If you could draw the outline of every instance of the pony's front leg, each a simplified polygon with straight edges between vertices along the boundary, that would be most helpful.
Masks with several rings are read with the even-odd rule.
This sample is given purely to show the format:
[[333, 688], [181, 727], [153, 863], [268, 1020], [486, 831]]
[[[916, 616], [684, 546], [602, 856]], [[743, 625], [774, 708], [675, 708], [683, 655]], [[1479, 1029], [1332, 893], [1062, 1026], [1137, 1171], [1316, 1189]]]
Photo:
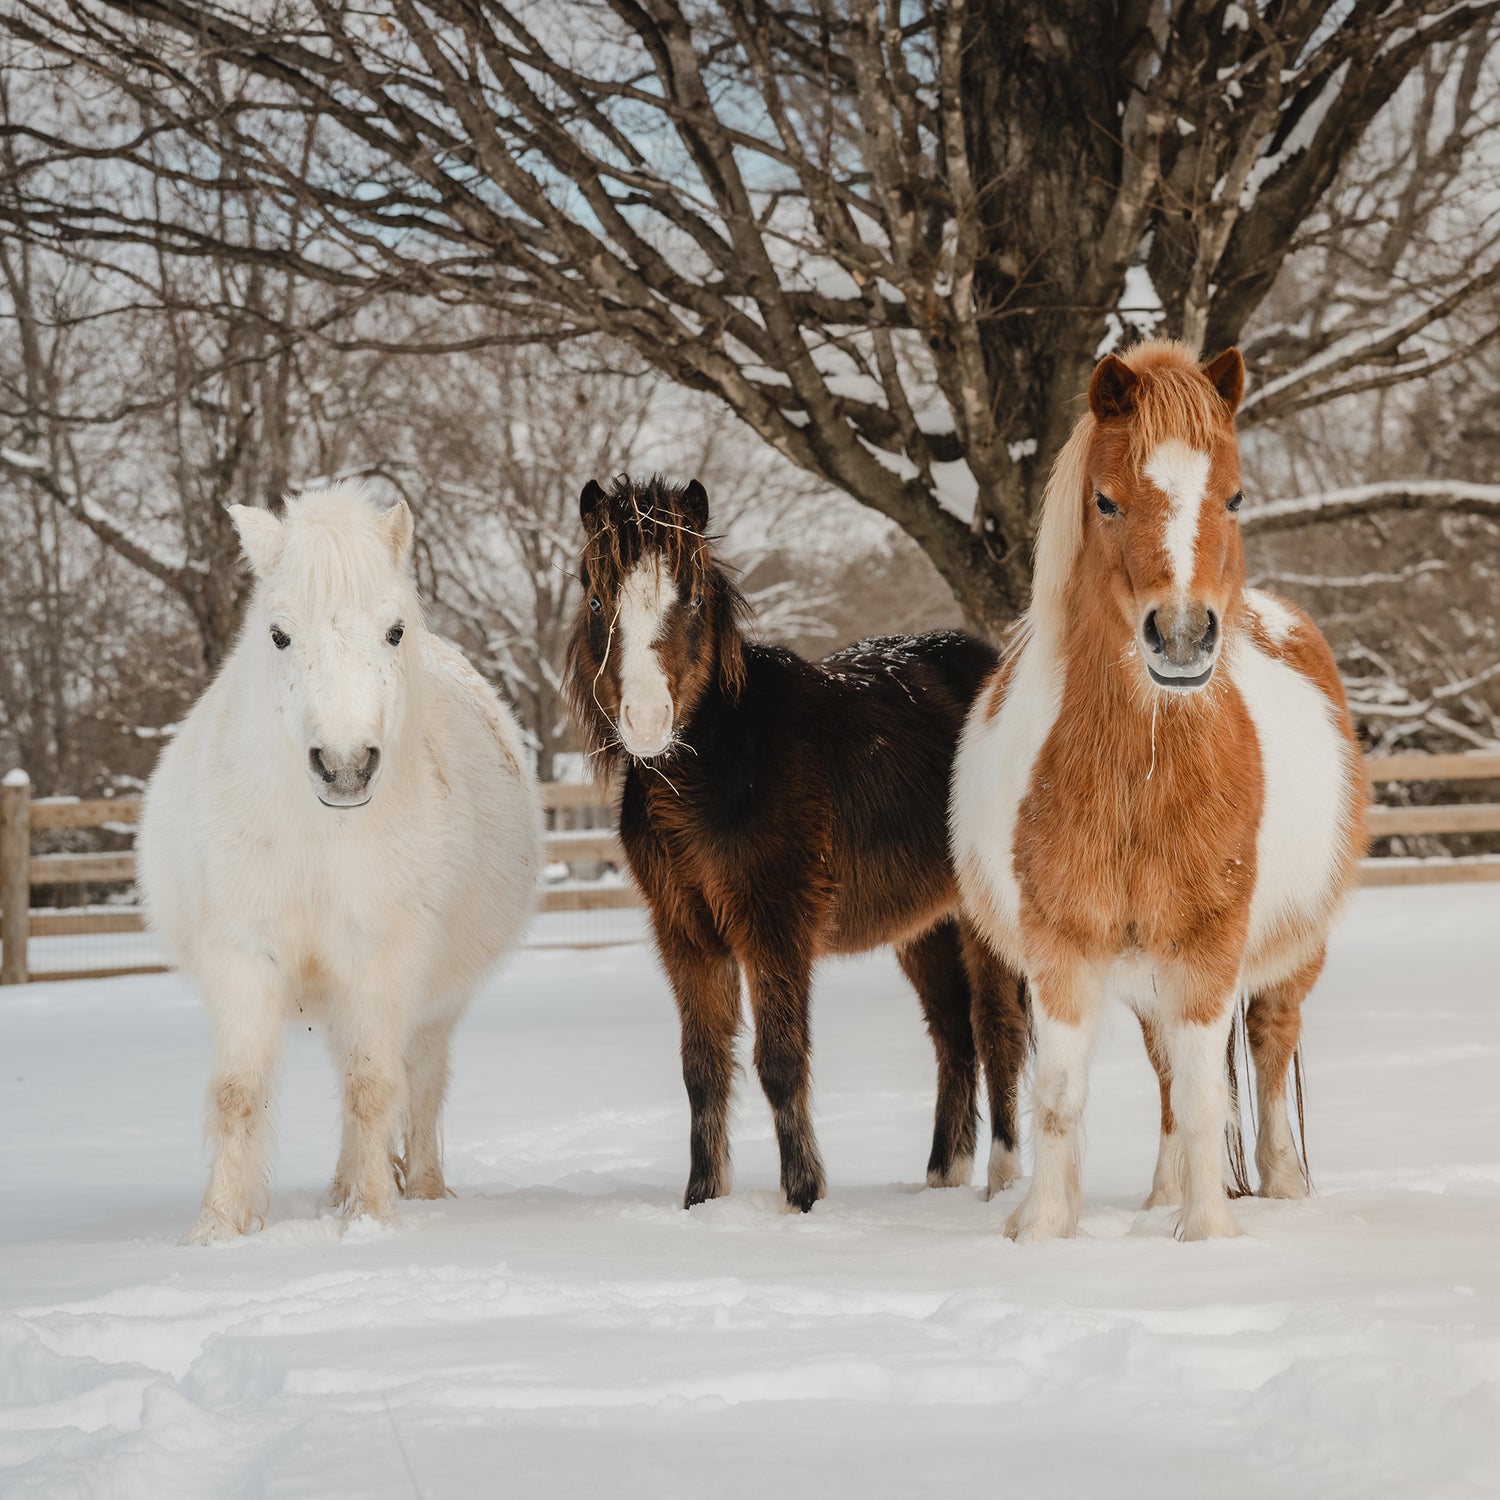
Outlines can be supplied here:
[[1170, 1109], [1176, 1131], [1181, 1137], [1182, 1209], [1175, 1233], [1180, 1240], [1193, 1240], [1234, 1236], [1241, 1233], [1229, 1207], [1224, 1178], [1224, 1135], [1228, 1114], [1226, 1048], [1234, 1011], [1234, 991], [1232, 987], [1216, 999], [1194, 1004], [1191, 995], [1185, 1013], [1193, 1019], [1177, 1018], [1163, 1025], [1170, 1076]]
[[1101, 974], [1081, 962], [1054, 965], [1032, 976], [1031, 991], [1036, 1058], [1033, 1092], [1033, 1175], [1027, 1197], [1006, 1222], [1005, 1233], [1018, 1243], [1074, 1236], [1081, 1207], [1081, 1157], [1079, 1131], [1087, 1094], [1089, 1061], [1096, 1036], [1103, 993]]
[[658, 929], [658, 945], [672, 985], [680, 1016], [682, 1073], [690, 1107], [690, 1173], [683, 1201], [684, 1209], [727, 1194], [730, 1189], [729, 1117], [735, 1068], [733, 1048], [741, 1020], [740, 969], [729, 950], [708, 929], [686, 930], [680, 927]]
[[1321, 949], [1288, 978], [1253, 995], [1247, 1010], [1246, 1029], [1255, 1067], [1258, 1114], [1258, 1127], [1255, 1154], [1259, 1181], [1258, 1196], [1274, 1198], [1305, 1198], [1310, 1188], [1297, 1154], [1287, 1110], [1286, 1090], [1288, 1073], [1301, 1033], [1301, 1005], [1322, 970], [1325, 952]]
[[456, 1017], [419, 1028], [408, 1039], [405, 1059], [407, 1098], [407, 1119], [404, 1156], [401, 1163], [401, 1189], [407, 1199], [442, 1199], [447, 1193], [442, 1167], [438, 1128], [448, 1080], [452, 1033]]
[[331, 1040], [342, 1075], [343, 1115], [342, 1146], [329, 1198], [330, 1204], [351, 1217], [365, 1214], [388, 1220], [394, 1213], [396, 1182], [396, 1137], [403, 1113], [405, 1086], [404, 1056], [410, 989], [397, 982], [398, 969], [386, 975], [373, 968], [354, 983], [331, 1028]]
[[213, 981], [205, 987], [214, 1025], [214, 1063], [210, 1086], [206, 1133], [212, 1145], [212, 1165], [199, 1216], [182, 1241], [187, 1244], [206, 1244], [248, 1233], [265, 1210], [267, 1195], [266, 1139], [269, 1128], [270, 1093], [283, 1030], [282, 996], [277, 971], [268, 957], [231, 955], [213, 965]]
[[758, 964], [750, 971], [750, 996], [756, 1031], [754, 1057], [757, 1072], [771, 1109], [780, 1152], [782, 1188], [787, 1211], [807, 1212], [826, 1192], [825, 1174], [810, 1117], [810, 964], [780, 955], [772, 967]]

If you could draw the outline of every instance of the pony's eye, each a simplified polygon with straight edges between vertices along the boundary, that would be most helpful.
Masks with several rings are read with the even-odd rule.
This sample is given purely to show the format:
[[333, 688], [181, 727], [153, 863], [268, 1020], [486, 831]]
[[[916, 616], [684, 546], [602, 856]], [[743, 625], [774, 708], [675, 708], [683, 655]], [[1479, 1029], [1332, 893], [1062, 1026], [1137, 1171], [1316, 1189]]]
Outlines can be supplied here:
[[697, 593], [690, 597], [689, 606], [691, 610], [696, 611], [700, 609], [702, 604], [702, 596]]
[[278, 627], [274, 626], [270, 628], [270, 636], [277, 650], [286, 650], [291, 643], [289, 636]]
[[1226, 507], [1227, 511], [1232, 513], [1240, 511], [1243, 500], [1243, 496], [1242, 492], [1238, 492], [1228, 500]]
[[1115, 516], [1120, 513], [1119, 508], [1116, 504], [1100, 492], [1096, 491], [1094, 495], [1094, 501], [1101, 515], [1108, 516]]
[[404, 635], [404, 625], [398, 622], [387, 631], [385, 637], [387, 643], [392, 646], [399, 645]]
[[600, 600], [596, 595], [589, 598], [589, 606], [592, 612], [598, 614], [603, 607]]

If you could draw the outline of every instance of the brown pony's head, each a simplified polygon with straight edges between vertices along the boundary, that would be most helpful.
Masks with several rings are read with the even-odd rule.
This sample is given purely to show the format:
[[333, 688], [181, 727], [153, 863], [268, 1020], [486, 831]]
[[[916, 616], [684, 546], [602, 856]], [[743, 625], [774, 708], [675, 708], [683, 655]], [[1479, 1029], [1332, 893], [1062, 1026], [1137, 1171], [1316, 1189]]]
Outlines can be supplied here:
[[743, 685], [742, 596], [713, 558], [707, 532], [709, 499], [698, 480], [678, 488], [656, 477], [640, 482], [621, 475], [607, 491], [593, 480], [582, 490], [580, 509], [586, 537], [580, 569], [581, 599], [568, 649], [567, 691], [582, 738], [609, 766], [621, 752], [645, 761], [669, 754], [711, 686], [736, 699]]
[[1078, 587], [1073, 606], [1111, 604], [1133, 640], [1151, 683], [1173, 692], [1191, 691], [1208, 685], [1218, 661], [1226, 624], [1238, 613], [1244, 581], [1244, 560], [1237, 515], [1241, 502], [1239, 457], [1233, 419], [1244, 389], [1244, 361], [1234, 348], [1203, 365], [1181, 344], [1151, 341], [1120, 357], [1106, 355], [1096, 367], [1089, 389], [1090, 414], [1082, 419], [1060, 456], [1045, 507], [1062, 513], [1044, 517], [1038, 541], [1037, 589], [1063, 586], [1064, 552], [1073, 555], [1066, 581]]

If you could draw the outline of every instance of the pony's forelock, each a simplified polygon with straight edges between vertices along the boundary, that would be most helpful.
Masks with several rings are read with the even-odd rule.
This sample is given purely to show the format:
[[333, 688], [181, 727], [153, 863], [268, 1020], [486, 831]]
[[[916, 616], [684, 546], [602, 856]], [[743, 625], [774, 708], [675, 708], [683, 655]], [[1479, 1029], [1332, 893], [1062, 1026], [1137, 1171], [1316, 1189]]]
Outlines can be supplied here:
[[1177, 440], [1199, 450], [1211, 450], [1232, 420], [1232, 413], [1188, 346], [1177, 341], [1145, 341], [1123, 356], [1125, 362], [1140, 378], [1133, 391], [1135, 405], [1129, 420], [1130, 456], [1135, 463], [1142, 465], [1150, 454], [1165, 441]]
[[394, 577], [406, 597], [409, 627], [420, 622], [421, 606], [409, 568], [393, 556], [389, 532], [383, 522], [385, 511], [372, 500], [364, 484], [347, 481], [287, 498], [283, 522], [287, 540], [278, 567], [278, 578], [317, 609], [347, 601], [370, 601], [388, 593]]

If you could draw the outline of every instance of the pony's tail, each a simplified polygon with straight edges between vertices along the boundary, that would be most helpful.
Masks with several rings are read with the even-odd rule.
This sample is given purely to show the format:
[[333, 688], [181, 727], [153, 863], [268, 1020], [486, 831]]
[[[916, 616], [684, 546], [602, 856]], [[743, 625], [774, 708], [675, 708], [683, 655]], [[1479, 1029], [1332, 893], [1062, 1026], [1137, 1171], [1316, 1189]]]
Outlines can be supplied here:
[[1226, 1146], [1231, 1178], [1228, 1195], [1235, 1199], [1254, 1195], [1249, 1181], [1240, 1100], [1238, 1059], [1241, 1054], [1245, 1059], [1244, 1074], [1248, 1081], [1251, 1072], [1246, 1026], [1246, 1002], [1242, 995], [1235, 1012], [1226, 1047], [1226, 1076], [1229, 1100], [1229, 1109], [1225, 1127]]
[[1297, 1115], [1299, 1164], [1309, 1195], [1314, 1191], [1306, 1142], [1304, 1097], [1304, 1073], [1303, 1048], [1300, 1038], [1293, 1056], [1293, 1074]]
[[[1229, 1113], [1225, 1129], [1227, 1154], [1231, 1178], [1229, 1196], [1233, 1198], [1254, 1196], [1249, 1180], [1239, 1095], [1240, 1058], [1243, 1058], [1243, 1075], [1248, 1080], [1253, 1075], [1246, 1023], [1246, 999], [1242, 996], [1236, 1011], [1226, 1050], [1226, 1075], [1229, 1097]], [[1297, 1118], [1297, 1137], [1298, 1165], [1309, 1194], [1313, 1192], [1306, 1138], [1303, 1046], [1300, 1039], [1293, 1055], [1292, 1072]], [[1252, 1132], [1258, 1136], [1259, 1122], [1256, 1116], [1253, 1091], [1249, 1097]]]

